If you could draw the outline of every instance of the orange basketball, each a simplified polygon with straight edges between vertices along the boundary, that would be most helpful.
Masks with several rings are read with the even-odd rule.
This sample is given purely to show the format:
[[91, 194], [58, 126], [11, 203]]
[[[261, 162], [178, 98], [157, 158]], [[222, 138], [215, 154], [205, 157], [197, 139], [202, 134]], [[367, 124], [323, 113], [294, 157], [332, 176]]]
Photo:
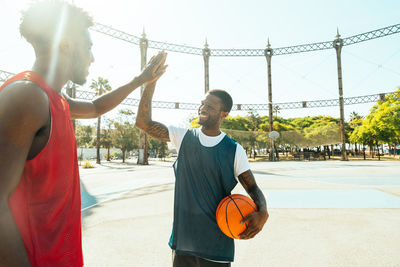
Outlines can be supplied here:
[[240, 223], [245, 217], [254, 212], [257, 211], [257, 207], [251, 198], [244, 195], [238, 194], [232, 194], [232, 195], [225, 197], [219, 204], [216, 211], [216, 217], [217, 223], [220, 228], [225, 235], [232, 238], [239, 239], [239, 235], [247, 229], [249, 223], [242, 224]]

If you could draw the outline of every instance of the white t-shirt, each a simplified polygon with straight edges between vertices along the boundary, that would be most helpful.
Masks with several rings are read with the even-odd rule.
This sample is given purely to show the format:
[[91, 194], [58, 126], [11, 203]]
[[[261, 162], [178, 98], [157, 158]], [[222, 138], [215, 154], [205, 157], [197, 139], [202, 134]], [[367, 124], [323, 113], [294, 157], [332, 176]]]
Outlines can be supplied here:
[[[234, 163], [234, 174], [236, 178], [241, 174], [250, 169], [250, 167], [246, 153], [242, 146], [239, 144], [237, 144]], [[176, 148], [178, 153], [183, 139], [188, 129], [186, 128], [181, 128], [173, 126], [168, 126], [170, 142]], [[206, 136], [200, 129], [199, 134], [199, 138], [201, 145], [207, 147], [211, 147], [215, 146], [224, 138], [226, 134], [222, 132], [217, 136]]]

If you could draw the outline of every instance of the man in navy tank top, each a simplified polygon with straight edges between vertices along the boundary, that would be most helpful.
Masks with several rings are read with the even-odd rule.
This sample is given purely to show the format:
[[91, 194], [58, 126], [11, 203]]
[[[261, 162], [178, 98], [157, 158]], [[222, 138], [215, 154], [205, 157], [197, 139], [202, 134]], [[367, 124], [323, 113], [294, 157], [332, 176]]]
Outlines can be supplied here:
[[215, 216], [216, 209], [220, 201], [225, 197], [230, 195], [238, 180], [257, 205], [258, 210], [242, 220], [249, 223], [247, 230], [240, 235], [240, 239], [250, 239], [260, 232], [268, 218], [268, 214], [265, 197], [258, 186], [250, 169], [246, 154], [241, 145], [237, 143], [220, 130], [220, 124], [228, 115], [232, 106], [232, 97], [224, 90], [211, 90], [205, 96], [198, 110], [200, 129], [185, 129], [172, 126], [168, 127], [151, 119], [151, 103], [156, 83], [155, 81], [146, 84], [139, 106], [136, 122], [137, 126], [155, 139], [172, 143], [178, 151], [178, 158], [174, 164], [175, 178], [174, 215], [173, 228], [169, 243], [172, 250], [174, 267], [230, 266], [234, 259], [234, 241], [222, 233], [217, 224]]

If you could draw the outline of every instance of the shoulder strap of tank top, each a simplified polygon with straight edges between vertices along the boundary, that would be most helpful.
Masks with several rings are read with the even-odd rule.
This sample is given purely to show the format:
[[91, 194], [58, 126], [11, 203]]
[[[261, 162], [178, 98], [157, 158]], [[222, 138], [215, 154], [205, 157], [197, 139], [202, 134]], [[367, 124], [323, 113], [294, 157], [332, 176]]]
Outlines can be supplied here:
[[28, 80], [33, 82], [43, 89], [46, 93], [50, 93], [53, 91], [49, 85], [40, 77], [40, 75], [32, 71], [26, 71], [19, 73], [7, 80], [5, 82], [0, 88], [0, 90], [10, 83], [21, 80]]

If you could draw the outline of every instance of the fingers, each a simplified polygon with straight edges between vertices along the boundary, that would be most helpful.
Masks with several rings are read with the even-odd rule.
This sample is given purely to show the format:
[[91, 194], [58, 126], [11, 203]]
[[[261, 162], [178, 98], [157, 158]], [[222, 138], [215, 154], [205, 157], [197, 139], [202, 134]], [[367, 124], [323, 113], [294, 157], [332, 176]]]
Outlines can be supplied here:
[[253, 216], [254, 216], [256, 212], [254, 212], [250, 214], [243, 219], [242, 218], [241, 224], [243, 224], [251, 220]]
[[242, 224], [245, 223], [248, 227], [243, 233], [239, 235], [239, 238], [242, 239], [251, 239], [261, 231], [265, 222], [263, 223], [259, 216], [258, 212], [253, 212], [242, 220], [241, 222]]
[[153, 74], [153, 77], [151, 81], [149, 82], [152, 83], [158, 82], [157, 81], [166, 71], [166, 67], [167, 69], [168, 65], [165, 65], [161, 67], [157, 70], [157, 72]]
[[160, 51], [157, 55], [153, 56], [148, 63], [145, 68], [140, 75], [140, 76], [142, 83], [154, 82], [159, 78], [160, 78], [163, 73], [165, 73], [167, 67], [168, 66], [164, 65], [166, 61], [167, 53], [163, 51]]
[[148, 64], [153, 66], [154, 67], [159, 65], [159, 64], [166, 55], [167, 53], [163, 51], [159, 51], [158, 53], [151, 58], [148, 62]]
[[240, 240], [241, 239], [245, 239], [244, 240], [253, 238], [254, 236], [258, 234], [258, 233], [262, 230], [257, 227], [253, 227], [250, 225], [243, 233], [239, 235]]
[[167, 64], [165, 67], [164, 65], [161, 69], [160, 67], [159, 69], [154, 75], [154, 80], [158, 80], [166, 71], [166, 69], [168, 66]]
[[167, 57], [167, 53], [163, 51], [162, 51], [156, 56], [159, 57], [154, 66], [153, 71], [153, 72], [157, 72], [160, 67], [165, 65], [164, 64], [165, 62]]
[[150, 58], [149, 63], [153, 62], [154, 58], [155, 60], [156, 55], [153, 55], [151, 59]]

